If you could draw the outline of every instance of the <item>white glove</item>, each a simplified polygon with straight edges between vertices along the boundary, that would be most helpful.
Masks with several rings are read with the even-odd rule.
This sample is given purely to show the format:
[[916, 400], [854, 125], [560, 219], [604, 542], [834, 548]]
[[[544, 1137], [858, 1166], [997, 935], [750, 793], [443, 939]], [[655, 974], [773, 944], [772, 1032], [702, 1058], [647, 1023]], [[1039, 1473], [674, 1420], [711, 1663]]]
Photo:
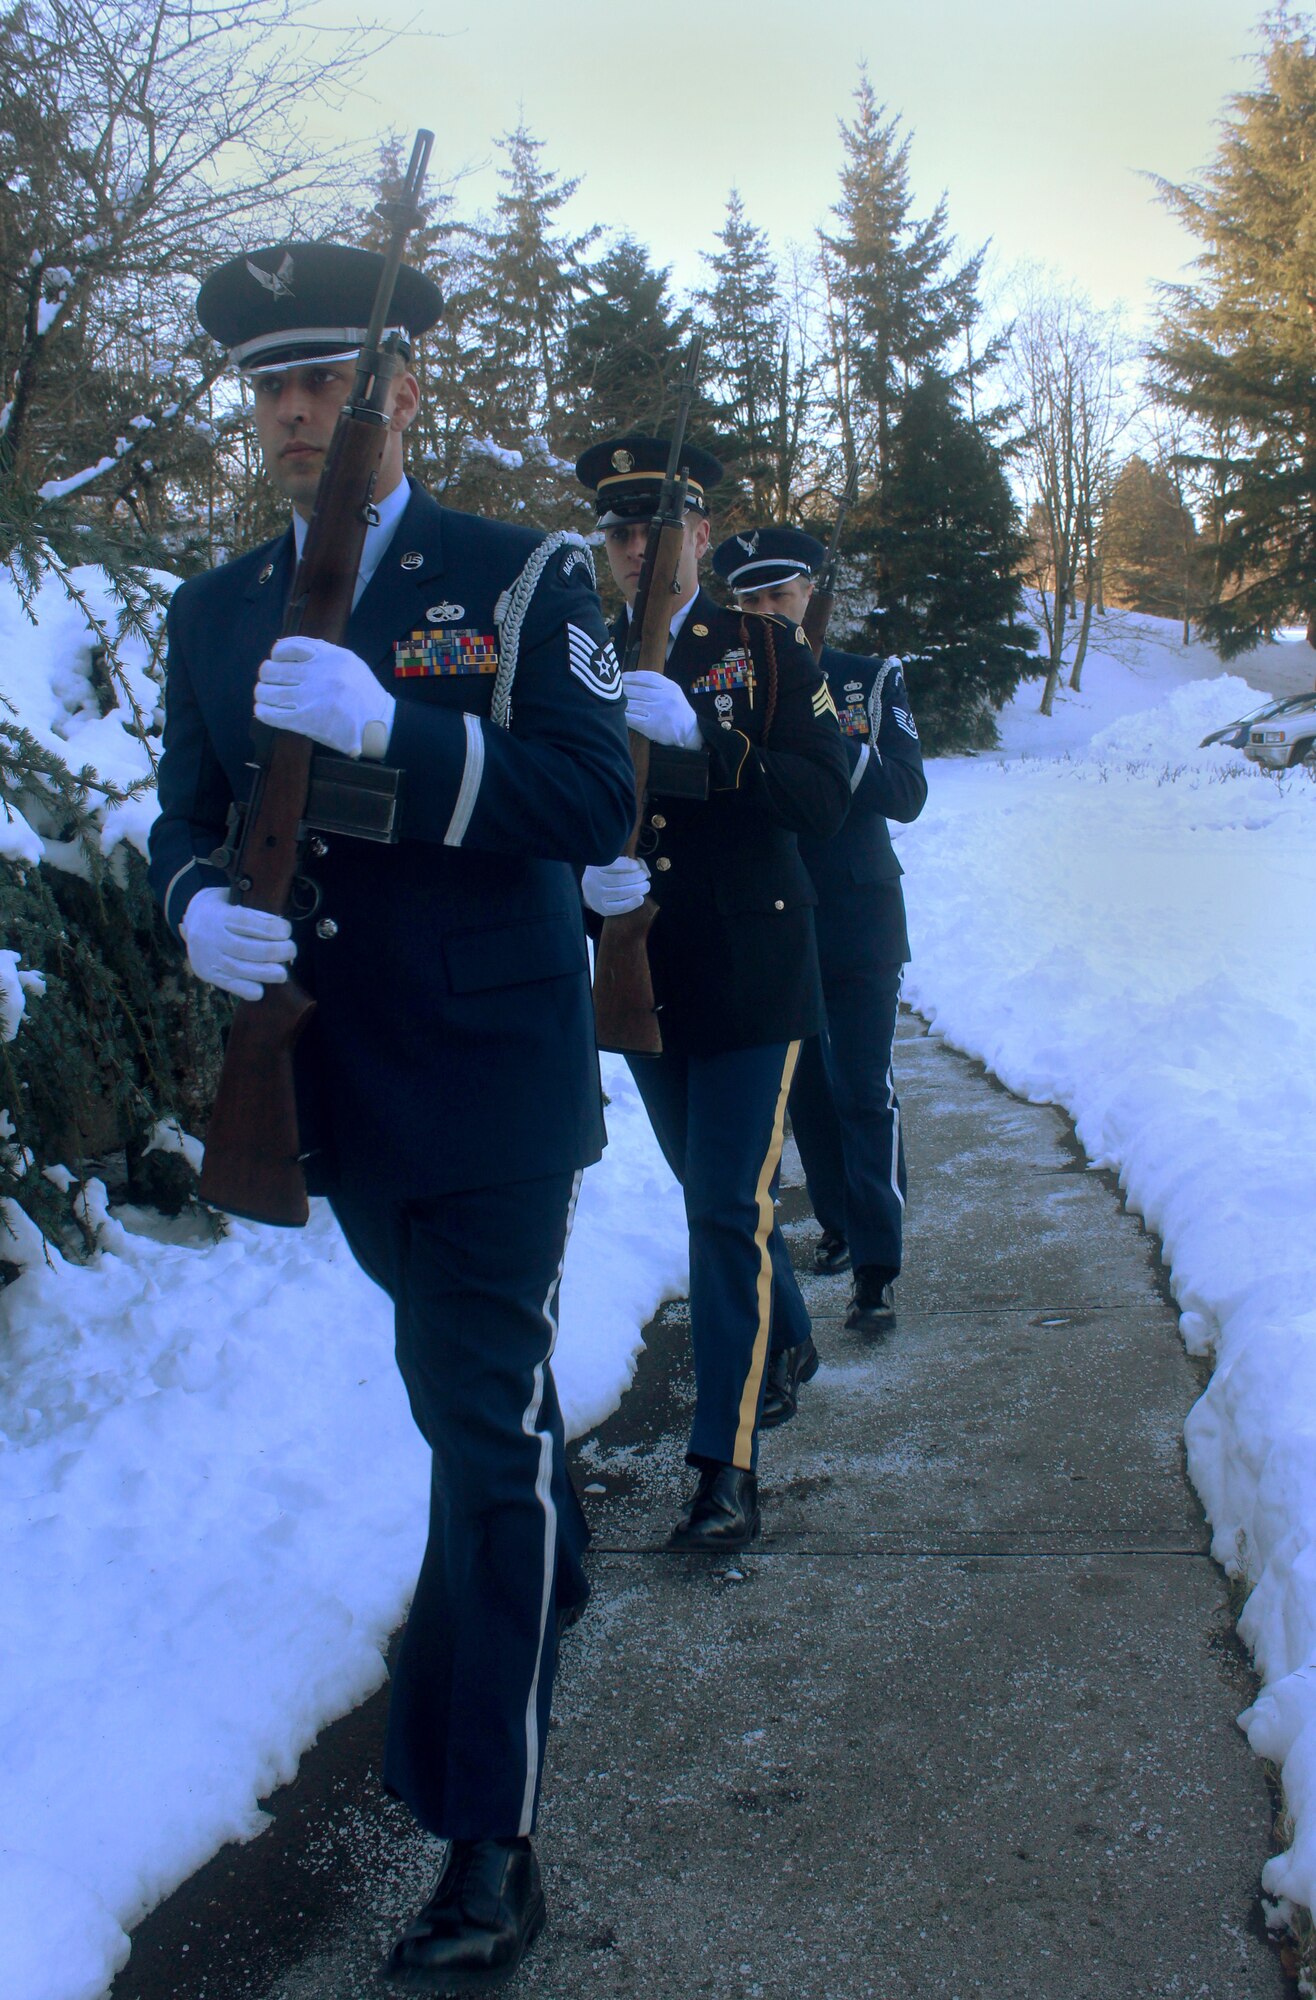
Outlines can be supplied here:
[[703, 741], [696, 712], [678, 684], [667, 676], [643, 669], [623, 674], [627, 727], [657, 743], [687, 750], [700, 748]]
[[649, 869], [643, 861], [622, 856], [610, 864], [602, 866], [586, 866], [582, 880], [582, 896], [587, 907], [602, 917], [621, 916], [639, 907], [644, 900], [649, 882]]
[[381, 759], [387, 751], [396, 703], [363, 660], [349, 650], [320, 639], [294, 636], [279, 639], [259, 670], [254, 713], [258, 722], [304, 735], [346, 756]]
[[266, 984], [284, 983], [297, 949], [291, 940], [291, 924], [285, 918], [230, 902], [228, 890], [215, 886], [199, 889], [191, 898], [178, 925], [187, 947], [188, 963], [199, 978], [242, 999], [259, 1002]]

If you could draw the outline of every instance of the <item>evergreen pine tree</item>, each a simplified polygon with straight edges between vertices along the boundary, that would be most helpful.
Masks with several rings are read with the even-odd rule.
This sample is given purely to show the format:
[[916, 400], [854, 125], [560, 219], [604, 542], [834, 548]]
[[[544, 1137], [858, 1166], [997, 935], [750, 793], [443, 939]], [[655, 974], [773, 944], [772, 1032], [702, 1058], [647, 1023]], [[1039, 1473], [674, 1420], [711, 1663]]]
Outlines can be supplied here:
[[721, 403], [722, 454], [728, 477], [741, 486], [750, 518], [774, 519], [782, 510], [790, 479], [782, 480], [780, 422], [783, 327], [777, 275], [765, 233], [748, 222], [738, 190], [732, 189], [717, 251], [704, 254], [713, 280], [697, 297], [706, 328], [705, 377], [708, 392]]
[[[860, 76], [853, 123], [840, 126], [845, 155], [834, 232], [821, 234], [824, 275], [828, 293], [830, 401], [840, 432], [847, 475], [857, 469], [868, 483], [880, 484], [889, 458], [891, 435], [905, 396], [927, 367], [937, 365], [946, 373], [949, 353], [979, 316], [976, 289], [984, 252], [954, 265], [944, 195], [926, 219], [915, 218], [909, 179], [910, 135], [902, 132], [899, 118], [887, 119], [865, 70]], [[964, 367], [978, 377], [995, 356], [989, 348]]]
[[883, 579], [875, 618], [877, 650], [901, 655], [920, 730], [931, 752], [989, 746], [996, 741], [994, 714], [1025, 676], [1035, 671], [1036, 632], [1019, 620], [1021, 589], [1017, 573], [1024, 540], [998, 449], [960, 412], [950, 383], [930, 370], [909, 396], [892, 433], [882, 521], [874, 539]]
[[600, 436], [630, 430], [653, 433], [671, 416], [691, 331], [691, 313], [674, 302], [669, 289], [670, 270], [653, 266], [644, 247], [625, 235], [590, 269], [590, 291], [577, 307], [565, 341], [563, 374], [565, 410], [562, 435], [572, 456]]
[[1100, 551], [1103, 583], [1106, 600], [1126, 608], [1166, 617], [1181, 615], [1187, 601], [1191, 606], [1198, 563], [1195, 522], [1182, 504], [1168, 473], [1135, 454], [1120, 468], [1104, 510]]
[[1199, 183], [1160, 185], [1161, 198], [1201, 243], [1195, 282], [1163, 287], [1165, 311], [1151, 359], [1159, 396], [1200, 423], [1205, 441], [1186, 460], [1217, 487], [1216, 550], [1219, 599], [1203, 608], [1201, 627], [1228, 658], [1293, 621], [1306, 621], [1309, 642], [1316, 643], [1316, 244], [1312, 229], [1312, 145], [1316, 130], [1316, 43], [1309, 29], [1281, 10], [1266, 20], [1258, 88], [1232, 99], [1216, 156]]

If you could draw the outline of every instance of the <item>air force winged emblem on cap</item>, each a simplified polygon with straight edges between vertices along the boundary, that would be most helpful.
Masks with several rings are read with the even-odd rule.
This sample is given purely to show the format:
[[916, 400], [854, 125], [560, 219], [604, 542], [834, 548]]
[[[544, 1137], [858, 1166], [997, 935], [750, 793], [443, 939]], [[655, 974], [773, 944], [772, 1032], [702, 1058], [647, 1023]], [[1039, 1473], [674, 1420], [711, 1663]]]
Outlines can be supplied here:
[[251, 276], [276, 299], [293, 296], [294, 261], [290, 253], [285, 253], [277, 272], [270, 272], [249, 257], [246, 261], [246, 268]]
[[609, 701], [620, 700], [623, 691], [620, 665], [610, 639], [599, 644], [585, 631], [568, 621], [566, 628], [568, 643], [570, 672], [594, 694]]
[[758, 530], [748, 535], [737, 535], [735, 539], [751, 558], [757, 553], [759, 542]]

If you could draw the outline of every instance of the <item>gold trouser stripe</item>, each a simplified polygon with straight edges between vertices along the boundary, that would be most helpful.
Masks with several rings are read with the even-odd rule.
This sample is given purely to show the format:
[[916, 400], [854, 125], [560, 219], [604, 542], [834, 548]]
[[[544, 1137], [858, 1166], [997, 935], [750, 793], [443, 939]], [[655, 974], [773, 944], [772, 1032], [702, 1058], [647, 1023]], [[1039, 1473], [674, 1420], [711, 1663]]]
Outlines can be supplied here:
[[758, 1323], [749, 1372], [742, 1393], [733, 1462], [738, 1468], [748, 1470], [751, 1466], [753, 1434], [769, 1339], [772, 1297], [772, 1268], [769, 1242], [774, 1222], [774, 1205], [770, 1187], [782, 1152], [786, 1105], [801, 1044], [798, 1040], [788, 1044], [769, 1147], [761, 1167], [755, 1194], [759, 1217], [754, 1239], [759, 1256], [757, 1287]]

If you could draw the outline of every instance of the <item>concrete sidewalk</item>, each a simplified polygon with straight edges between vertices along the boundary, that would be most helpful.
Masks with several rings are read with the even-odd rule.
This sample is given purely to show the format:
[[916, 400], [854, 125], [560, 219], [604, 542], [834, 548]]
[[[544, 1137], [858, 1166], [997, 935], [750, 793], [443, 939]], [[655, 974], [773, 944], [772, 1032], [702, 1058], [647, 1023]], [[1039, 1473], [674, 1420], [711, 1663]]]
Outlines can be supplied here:
[[[721, 2000], [1034, 2000], [1279, 2000], [1293, 1992], [1263, 1931], [1256, 1880], [1270, 1846], [1271, 1800], [1234, 1718], [1254, 1692], [1182, 1464], [1181, 1423], [1201, 1384], [1180, 1343], [1155, 1250], [1104, 1177], [1088, 1172], [1059, 1113], [1018, 1103], [906, 1018], [896, 1059], [911, 1157], [908, 1250], [897, 1331], [873, 1349], [842, 1329], [847, 1281], [806, 1279], [824, 1363], [793, 1424], [764, 1441], [765, 1541], [739, 1564], [668, 1556], [661, 1546], [691, 1482], [682, 1459], [691, 1388], [681, 1311], [663, 1314], [635, 1392], [578, 1456], [596, 1534], [592, 1608], [564, 1647], [541, 1833], [551, 1924], [514, 1990], [568, 1999]], [[114, 2000], [342, 2000], [379, 1992], [378, 1956], [430, 1883], [437, 1855], [371, 1787], [378, 1702], [318, 1745], [262, 1841], [223, 1856], [142, 1927]], [[783, 1203], [805, 1266], [814, 1231], [798, 1188]]]

